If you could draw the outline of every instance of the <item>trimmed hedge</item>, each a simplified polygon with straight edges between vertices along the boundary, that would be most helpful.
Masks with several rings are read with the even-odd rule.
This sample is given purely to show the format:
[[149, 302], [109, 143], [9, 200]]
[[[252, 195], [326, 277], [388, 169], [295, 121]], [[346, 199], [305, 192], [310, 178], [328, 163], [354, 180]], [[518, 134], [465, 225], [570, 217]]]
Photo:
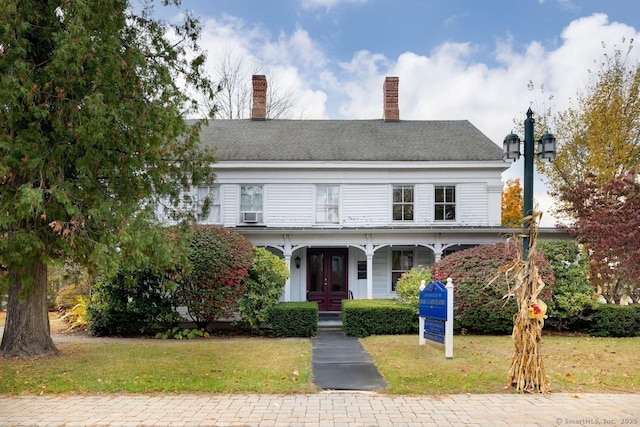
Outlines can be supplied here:
[[346, 300], [342, 301], [342, 308], [343, 328], [346, 336], [365, 337], [371, 335], [391, 335], [410, 334], [418, 332], [418, 313], [415, 307], [397, 300], [381, 299], [375, 300]]
[[600, 304], [594, 309], [589, 310], [577, 329], [593, 336], [602, 337], [631, 337], [640, 336], [640, 305], [636, 304], [626, 306], [622, 306], [611, 304]]
[[267, 321], [271, 326], [271, 334], [278, 337], [309, 337], [317, 335], [318, 327], [319, 311], [317, 302], [284, 302], [271, 307], [268, 312]]

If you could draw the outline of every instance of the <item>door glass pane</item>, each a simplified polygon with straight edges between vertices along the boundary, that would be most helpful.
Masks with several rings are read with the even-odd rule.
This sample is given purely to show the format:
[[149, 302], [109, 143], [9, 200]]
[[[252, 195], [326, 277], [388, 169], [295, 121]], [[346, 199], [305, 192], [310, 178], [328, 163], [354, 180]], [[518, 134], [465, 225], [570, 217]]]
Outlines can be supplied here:
[[332, 255], [331, 272], [331, 291], [340, 291], [344, 290], [345, 280], [345, 274], [344, 257], [341, 255]]
[[322, 291], [322, 286], [324, 282], [323, 275], [323, 258], [322, 254], [315, 254], [310, 256], [310, 277], [309, 290], [312, 292], [317, 292]]

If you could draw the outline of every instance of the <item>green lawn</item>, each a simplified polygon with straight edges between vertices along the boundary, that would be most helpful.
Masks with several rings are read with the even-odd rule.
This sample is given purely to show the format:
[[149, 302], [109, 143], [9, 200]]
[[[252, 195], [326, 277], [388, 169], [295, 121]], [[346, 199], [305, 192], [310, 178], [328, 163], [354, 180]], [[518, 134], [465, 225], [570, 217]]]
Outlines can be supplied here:
[[[454, 359], [444, 358], [444, 346], [427, 341], [425, 346], [418, 346], [418, 335], [412, 336], [374, 336], [362, 340], [363, 344], [390, 385], [387, 392], [393, 394], [499, 393], [512, 391], [507, 386], [507, 376], [513, 351], [513, 344], [510, 336], [454, 336]], [[637, 352], [640, 347], [640, 338], [606, 338], [543, 336], [542, 347], [547, 374], [551, 381], [552, 391], [573, 393], [584, 392], [629, 392], [640, 393], [640, 366], [637, 362]]]
[[[311, 342], [307, 339], [237, 338], [214, 338], [189, 341], [138, 340], [122, 343], [102, 343], [58, 344], [61, 356], [27, 361], [7, 359], [0, 362], [0, 394], [81, 393], [169, 393], [192, 392], [235, 393], [247, 392], [270, 393], [305, 393], [318, 391], [311, 381]], [[417, 334], [409, 336], [372, 336], [361, 341], [390, 385], [385, 393], [398, 394], [512, 393], [506, 381], [514, 344], [509, 336], [454, 336], [454, 358], [449, 360], [444, 357], [444, 346], [430, 342], [419, 347]], [[640, 366], [637, 362], [637, 350], [640, 346], [640, 338], [598, 338], [543, 335], [542, 347], [547, 374], [551, 380], [552, 391], [573, 393], [588, 392], [627, 392], [640, 393]], [[51, 328], [55, 330], [63, 327], [54, 315]], [[0, 325], [5, 320], [0, 315]]]
[[0, 394], [75, 393], [153, 393], [198, 392], [236, 393], [245, 392], [276, 393], [303, 393], [316, 391], [310, 380], [311, 353], [309, 340], [286, 340], [247, 338], [243, 339], [215, 339], [191, 341], [165, 341], [150, 339], [148, 343], [70, 344], [58, 344], [63, 355], [37, 360], [23, 361], [15, 359], [3, 360], [0, 366]]

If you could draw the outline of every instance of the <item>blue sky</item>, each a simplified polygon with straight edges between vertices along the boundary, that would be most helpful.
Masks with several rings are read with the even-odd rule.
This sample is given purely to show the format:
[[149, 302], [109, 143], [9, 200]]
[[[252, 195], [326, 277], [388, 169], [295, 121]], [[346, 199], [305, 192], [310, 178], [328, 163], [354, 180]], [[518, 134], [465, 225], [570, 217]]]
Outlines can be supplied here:
[[[521, 121], [530, 105], [534, 111], [550, 108], [553, 112], [565, 110], [589, 82], [589, 70], [597, 70], [599, 61], [616, 46], [624, 46], [631, 38], [637, 41], [628, 61], [635, 65], [640, 58], [640, 0], [257, 0], [184, 0], [180, 9], [169, 9], [158, 12], [168, 19], [187, 9], [200, 16], [204, 27], [202, 44], [208, 52], [210, 73], [215, 77], [221, 58], [229, 53], [244, 62], [248, 79], [256, 69], [267, 76], [268, 83], [292, 94], [296, 106], [291, 118], [324, 119], [376, 119], [382, 116], [382, 85], [385, 76], [398, 76], [400, 80], [400, 117], [413, 120], [467, 119], [498, 144], [514, 127], [514, 120]], [[536, 200], [544, 210], [552, 203], [542, 184], [536, 184]], [[504, 179], [522, 176], [522, 159], [503, 175]], [[527, 89], [531, 80], [538, 89], [542, 84], [545, 91]], [[552, 225], [553, 219], [547, 214], [543, 224]]]

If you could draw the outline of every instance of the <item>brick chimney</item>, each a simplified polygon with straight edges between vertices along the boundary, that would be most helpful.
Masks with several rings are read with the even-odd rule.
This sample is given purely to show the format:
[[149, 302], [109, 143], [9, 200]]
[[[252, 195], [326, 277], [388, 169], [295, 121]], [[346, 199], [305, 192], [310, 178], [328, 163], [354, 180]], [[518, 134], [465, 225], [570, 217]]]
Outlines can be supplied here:
[[262, 120], [266, 120], [266, 115], [267, 83], [265, 75], [252, 75], [253, 97], [251, 115], [251, 119], [259, 121]]
[[399, 77], [386, 77], [383, 87], [384, 106], [383, 117], [384, 122], [394, 122], [400, 120], [398, 102]]

